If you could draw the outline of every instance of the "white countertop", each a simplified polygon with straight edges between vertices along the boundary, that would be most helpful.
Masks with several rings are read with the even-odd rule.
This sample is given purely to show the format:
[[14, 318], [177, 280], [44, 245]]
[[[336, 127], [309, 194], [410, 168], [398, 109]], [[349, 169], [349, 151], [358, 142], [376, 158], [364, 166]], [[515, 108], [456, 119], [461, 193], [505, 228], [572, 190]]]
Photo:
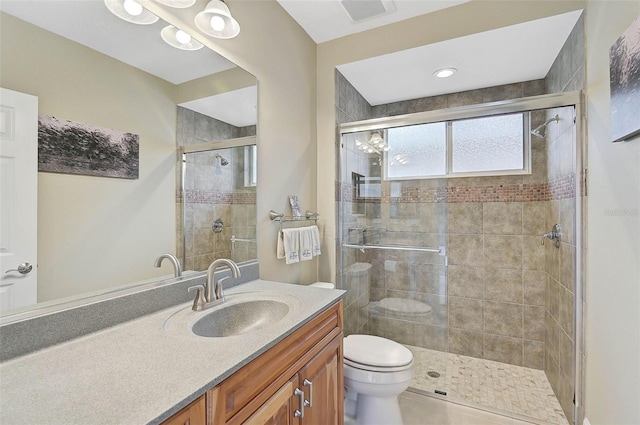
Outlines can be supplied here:
[[[136, 424], [156, 424], [163, 421], [303, 325], [342, 297], [345, 291], [308, 287], [299, 285], [257, 280], [236, 286], [226, 291], [229, 301], [243, 293], [257, 291], [282, 292], [300, 301], [293, 303], [289, 313], [282, 319], [262, 329], [241, 335], [221, 338], [204, 338], [192, 334], [183, 320], [192, 303], [183, 304], [15, 359], [0, 364], [0, 425]], [[193, 313], [194, 320], [212, 310]]]

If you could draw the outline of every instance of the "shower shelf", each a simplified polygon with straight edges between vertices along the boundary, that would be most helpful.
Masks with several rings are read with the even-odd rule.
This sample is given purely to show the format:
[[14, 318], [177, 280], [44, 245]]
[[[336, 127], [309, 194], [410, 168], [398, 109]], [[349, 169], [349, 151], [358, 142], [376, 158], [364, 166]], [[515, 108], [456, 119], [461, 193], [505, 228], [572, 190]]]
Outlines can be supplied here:
[[359, 249], [362, 251], [369, 249], [377, 249], [394, 250], [407, 251], [426, 252], [437, 253], [442, 256], [446, 256], [446, 248], [442, 246], [436, 248], [428, 247], [418, 247], [398, 245], [372, 245], [350, 244], [343, 244], [342, 246], [345, 248], [352, 248]]

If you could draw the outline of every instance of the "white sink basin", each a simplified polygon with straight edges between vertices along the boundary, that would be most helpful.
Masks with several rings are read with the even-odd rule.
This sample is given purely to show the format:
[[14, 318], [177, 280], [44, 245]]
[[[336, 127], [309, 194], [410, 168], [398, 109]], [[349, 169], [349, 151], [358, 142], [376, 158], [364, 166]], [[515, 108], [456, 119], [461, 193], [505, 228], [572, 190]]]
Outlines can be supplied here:
[[179, 310], [165, 320], [163, 327], [166, 331], [174, 334], [189, 335], [208, 338], [218, 338], [239, 336], [259, 331], [267, 331], [270, 326], [276, 325], [302, 304], [297, 297], [288, 294], [268, 291], [256, 291], [226, 295], [226, 302], [209, 309], [197, 312], [193, 311], [190, 306]]
[[249, 332], [258, 330], [276, 322], [283, 318], [289, 311], [289, 306], [283, 302], [271, 300], [250, 300], [228, 305], [223, 304], [218, 307], [213, 309], [195, 322], [192, 327], [191, 331], [198, 336], [207, 337], [223, 337], [239, 335]]

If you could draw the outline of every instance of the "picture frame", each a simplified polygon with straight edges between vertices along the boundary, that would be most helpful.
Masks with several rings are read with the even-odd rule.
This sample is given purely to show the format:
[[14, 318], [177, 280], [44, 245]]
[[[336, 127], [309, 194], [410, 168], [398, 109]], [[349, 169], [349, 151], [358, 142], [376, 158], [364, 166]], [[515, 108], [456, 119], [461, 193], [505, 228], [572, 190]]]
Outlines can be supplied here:
[[302, 215], [298, 200], [298, 197], [295, 195], [289, 195], [289, 199], [291, 207], [292, 212], [292, 216], [297, 217], [301, 217]]
[[616, 41], [611, 47], [609, 56], [610, 66], [610, 98], [612, 142], [628, 141], [640, 135], [640, 85], [640, 17], [638, 17]]
[[132, 133], [103, 128], [46, 115], [38, 115], [38, 172], [46, 172], [129, 179], [139, 179], [139, 136]]

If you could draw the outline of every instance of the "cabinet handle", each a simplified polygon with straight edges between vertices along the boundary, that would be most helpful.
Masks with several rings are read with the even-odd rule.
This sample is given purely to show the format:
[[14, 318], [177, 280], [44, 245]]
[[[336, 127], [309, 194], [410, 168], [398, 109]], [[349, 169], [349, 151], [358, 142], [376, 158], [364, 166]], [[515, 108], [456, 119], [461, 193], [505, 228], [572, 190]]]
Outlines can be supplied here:
[[305, 408], [304, 392], [298, 388], [297, 387], [294, 391], [294, 395], [299, 397], [300, 401], [300, 410], [295, 410], [294, 415], [294, 417], [299, 418], [303, 418], [304, 416], [304, 406]]
[[306, 378], [303, 382], [303, 385], [309, 387], [309, 400], [307, 401], [305, 401], [305, 407], [312, 407], [313, 393], [313, 382], [307, 379]]

